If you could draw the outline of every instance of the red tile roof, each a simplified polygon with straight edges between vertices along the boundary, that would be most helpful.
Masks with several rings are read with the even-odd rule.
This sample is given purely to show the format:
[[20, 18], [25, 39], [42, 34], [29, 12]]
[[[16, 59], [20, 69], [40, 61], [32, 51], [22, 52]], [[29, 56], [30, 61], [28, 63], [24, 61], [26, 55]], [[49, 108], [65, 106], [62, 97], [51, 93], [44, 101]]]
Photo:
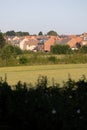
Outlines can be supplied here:
[[82, 42], [82, 38], [80, 37], [77, 37], [73, 38], [67, 43], [71, 48], [76, 46], [76, 43], [81, 43]]
[[45, 52], [46, 51], [50, 51], [52, 45], [53, 46], [54, 45], [56, 40], [57, 40], [57, 37], [56, 36], [52, 36], [45, 42], [44, 47]]

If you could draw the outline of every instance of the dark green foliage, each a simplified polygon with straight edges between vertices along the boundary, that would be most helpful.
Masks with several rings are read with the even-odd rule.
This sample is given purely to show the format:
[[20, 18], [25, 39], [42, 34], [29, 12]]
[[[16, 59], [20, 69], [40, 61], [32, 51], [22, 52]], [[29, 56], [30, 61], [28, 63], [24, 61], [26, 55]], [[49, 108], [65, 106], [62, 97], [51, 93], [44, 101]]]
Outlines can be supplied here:
[[83, 46], [80, 48], [80, 52], [83, 53], [87, 53], [87, 46]]
[[5, 46], [2, 50], [2, 53], [5, 55], [15, 55], [22, 54], [22, 51], [19, 47], [11, 45], [9, 45]]
[[55, 83], [52, 87], [48, 86], [48, 80], [46, 76], [40, 76], [37, 82], [36, 87], [28, 89], [27, 84], [20, 81], [14, 87], [14, 89], [11, 89], [11, 86], [9, 86], [6, 80], [6, 76], [5, 75], [5, 80], [0, 79], [0, 130], [18, 130], [16, 129], [26, 130], [30, 129], [30, 130], [34, 129], [41, 130], [75, 130], [86, 130], [87, 128], [87, 81], [85, 76], [84, 76], [80, 79], [78, 81], [74, 81], [69, 77], [68, 81], [65, 82], [62, 88], [60, 88]]
[[15, 31], [13, 30], [9, 31], [7, 31], [6, 34], [6, 36], [16, 36]]
[[16, 32], [16, 36], [28, 36], [30, 34], [28, 32], [24, 32], [18, 31], [20, 32]]
[[22, 64], [26, 64], [28, 61], [26, 57], [24, 56], [23, 56], [19, 58], [19, 63]]
[[69, 46], [68, 45], [64, 45], [56, 44], [56, 45], [52, 47], [51, 52], [54, 54], [68, 54], [72, 53], [72, 52]]
[[48, 32], [47, 35], [54, 36], [58, 36], [57, 32], [52, 30]]
[[21, 32], [23, 31], [15, 32], [13, 29], [12, 31], [8, 31], [4, 34], [7, 36], [28, 36], [30, 34], [27, 32]]
[[12, 49], [14, 54], [18, 55], [23, 53], [21, 49], [17, 46], [11, 46], [10, 44], [10, 46]]
[[13, 65], [16, 60], [17, 55], [22, 54], [22, 51], [19, 47], [10, 45], [7, 45], [4, 47], [3, 48], [1, 51], [1, 52], [0, 56], [4, 63], [4, 66], [6, 66], [10, 64], [11, 62], [10, 61], [14, 62], [13, 63]]
[[41, 30], [38, 34], [39, 36], [43, 35], [42, 31]]
[[0, 31], [0, 49], [2, 49], [6, 44], [6, 42], [2, 33]]

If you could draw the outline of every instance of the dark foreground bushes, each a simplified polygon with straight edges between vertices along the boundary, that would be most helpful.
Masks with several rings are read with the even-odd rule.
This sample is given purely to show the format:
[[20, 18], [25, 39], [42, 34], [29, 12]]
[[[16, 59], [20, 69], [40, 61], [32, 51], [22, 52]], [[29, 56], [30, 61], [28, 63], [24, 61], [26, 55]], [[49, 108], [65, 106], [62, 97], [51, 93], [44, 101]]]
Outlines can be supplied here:
[[17, 85], [15, 85], [15, 89], [11, 89], [11, 86], [5, 81], [0, 80], [0, 130], [49, 130], [87, 130], [87, 81], [84, 77], [77, 81], [73, 81], [70, 77], [64, 84], [62, 88], [57, 87], [60, 86], [54, 82], [52, 86], [47, 86], [47, 77], [46, 77], [41, 76], [38, 80], [36, 87], [32, 88], [28, 88], [26, 83], [23, 84], [19, 81]]

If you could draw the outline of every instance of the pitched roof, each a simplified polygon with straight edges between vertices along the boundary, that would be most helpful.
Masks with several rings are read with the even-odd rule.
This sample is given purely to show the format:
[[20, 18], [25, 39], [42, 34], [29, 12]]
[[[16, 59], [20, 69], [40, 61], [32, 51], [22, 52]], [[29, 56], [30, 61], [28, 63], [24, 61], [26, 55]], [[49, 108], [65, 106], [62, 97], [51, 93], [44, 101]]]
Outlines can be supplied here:
[[44, 47], [45, 52], [46, 51], [50, 51], [52, 45], [53, 46], [55, 44], [56, 38], [55, 36], [52, 36], [45, 42]]
[[66, 38], [61, 38], [61, 39], [56, 41], [56, 44], [66, 44], [72, 39], [68, 37], [64, 37]]
[[73, 38], [67, 43], [71, 48], [76, 47], [76, 43], [81, 43], [82, 42], [82, 38], [80, 37], [75, 37], [77, 38]]
[[37, 45], [38, 44], [38, 40], [36, 39], [28, 39], [28, 41], [24, 42], [28, 45]]

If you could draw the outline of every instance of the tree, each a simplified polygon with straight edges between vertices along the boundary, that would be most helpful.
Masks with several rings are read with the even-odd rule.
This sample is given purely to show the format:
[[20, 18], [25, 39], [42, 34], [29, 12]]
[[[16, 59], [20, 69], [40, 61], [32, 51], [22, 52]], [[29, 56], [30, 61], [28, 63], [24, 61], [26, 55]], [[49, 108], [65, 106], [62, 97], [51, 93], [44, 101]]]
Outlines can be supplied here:
[[22, 54], [22, 51], [19, 47], [11, 45], [7, 45], [2, 49], [2, 53], [4, 51], [6, 51], [7, 54], [11, 53], [10, 54], [11, 56], [15, 54], [15, 55]]
[[16, 36], [29, 36], [29, 33], [28, 32], [24, 32], [18, 31], [20, 32], [16, 32]]
[[0, 31], [0, 48], [3, 48], [5, 46], [6, 42], [2, 33]]
[[37, 34], [39, 35], [43, 35], [42, 31], [41, 31]]
[[5, 61], [5, 64], [3, 65], [7, 65], [8, 61], [8, 59], [12, 56], [9, 49], [8, 50], [6, 45], [1, 51], [1, 54], [0, 55], [2, 60]]
[[16, 34], [14, 30], [10, 31], [8, 31], [6, 32], [6, 36], [15, 36]]
[[19, 47], [10, 45], [6, 45], [1, 51], [0, 55], [2, 60], [6, 61], [5, 62], [5, 64], [6, 66], [10, 58], [14, 58], [15, 59], [17, 55], [22, 53], [22, 51]]
[[52, 47], [51, 52], [54, 54], [67, 54], [71, 53], [71, 49], [68, 45], [64, 45], [56, 44], [56, 45]]
[[15, 32], [13, 29], [12, 31], [8, 31], [6, 32], [6, 36], [28, 36], [30, 34], [27, 32], [21, 32], [23, 31]]
[[81, 47], [80, 50], [81, 53], [87, 53], [87, 46], [85, 45]]
[[57, 32], [56, 32], [52, 30], [48, 32], [47, 35], [56, 36], [58, 36]]

